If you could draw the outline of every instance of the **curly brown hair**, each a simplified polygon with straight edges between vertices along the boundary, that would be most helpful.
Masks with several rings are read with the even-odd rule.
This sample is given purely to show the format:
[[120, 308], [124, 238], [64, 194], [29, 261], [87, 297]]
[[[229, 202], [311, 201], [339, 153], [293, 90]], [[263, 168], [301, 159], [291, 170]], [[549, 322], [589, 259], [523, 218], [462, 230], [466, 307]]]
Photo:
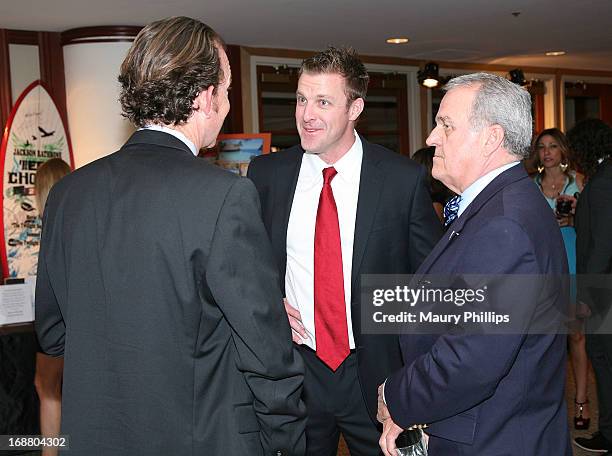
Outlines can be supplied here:
[[153, 123], [176, 125], [184, 123], [193, 112], [193, 103], [198, 94], [212, 85], [216, 89], [224, 77], [220, 62], [218, 48], [225, 48], [222, 39], [211, 27], [197, 20], [186, 17], [172, 17], [151, 23], [140, 31], [122, 64], [118, 79], [122, 86], [120, 100], [124, 116], [138, 127]]
[[346, 94], [349, 106], [355, 100], [359, 98], [365, 99], [369, 80], [369, 76], [364, 64], [359, 58], [356, 52], [351, 48], [342, 47], [338, 48], [332, 47], [328, 47], [326, 50], [304, 60], [300, 69], [300, 74], [305, 73], [317, 74], [324, 73], [339, 74], [344, 77], [346, 85]]
[[572, 154], [577, 166], [585, 176], [590, 177], [596, 172], [598, 164], [600, 160], [609, 158], [612, 154], [612, 127], [605, 122], [599, 119], [587, 119], [579, 122], [566, 134], [571, 145]]

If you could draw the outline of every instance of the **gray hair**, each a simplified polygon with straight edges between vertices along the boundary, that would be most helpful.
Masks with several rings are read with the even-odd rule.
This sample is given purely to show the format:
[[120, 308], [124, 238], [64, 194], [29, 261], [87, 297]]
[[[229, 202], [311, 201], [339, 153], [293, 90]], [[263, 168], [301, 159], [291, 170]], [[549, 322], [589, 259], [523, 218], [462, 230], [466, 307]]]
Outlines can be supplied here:
[[487, 126], [498, 124], [504, 131], [504, 140], [503, 145], [508, 151], [522, 159], [529, 157], [533, 125], [532, 126], [531, 103], [530, 94], [523, 88], [502, 77], [483, 72], [459, 76], [452, 79], [442, 88], [447, 92], [456, 88], [465, 87], [472, 87], [477, 89], [471, 108], [469, 120], [473, 129], [479, 130]]

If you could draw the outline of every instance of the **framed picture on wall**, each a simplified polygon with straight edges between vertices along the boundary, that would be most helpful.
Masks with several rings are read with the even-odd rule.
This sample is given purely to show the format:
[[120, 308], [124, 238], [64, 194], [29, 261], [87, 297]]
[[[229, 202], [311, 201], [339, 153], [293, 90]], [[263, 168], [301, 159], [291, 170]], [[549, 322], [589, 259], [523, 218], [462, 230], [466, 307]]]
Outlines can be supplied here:
[[271, 138], [271, 133], [248, 134], [220, 134], [217, 139], [217, 144], [214, 149], [200, 153], [200, 156], [225, 169], [245, 177], [250, 162], [253, 157], [270, 152]]

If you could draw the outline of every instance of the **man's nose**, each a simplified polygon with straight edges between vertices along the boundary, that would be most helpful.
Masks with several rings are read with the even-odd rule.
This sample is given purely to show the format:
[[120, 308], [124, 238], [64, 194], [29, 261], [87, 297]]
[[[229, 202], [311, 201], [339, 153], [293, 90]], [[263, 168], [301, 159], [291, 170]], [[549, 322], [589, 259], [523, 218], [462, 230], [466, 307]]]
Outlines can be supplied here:
[[302, 117], [305, 122], [309, 122], [315, 118], [313, 110], [310, 104], [306, 104], [304, 107]]
[[439, 127], [435, 127], [431, 132], [427, 138], [425, 143], [429, 146], [434, 146], [439, 145], [439, 140], [438, 142], [439, 136], [437, 131]]

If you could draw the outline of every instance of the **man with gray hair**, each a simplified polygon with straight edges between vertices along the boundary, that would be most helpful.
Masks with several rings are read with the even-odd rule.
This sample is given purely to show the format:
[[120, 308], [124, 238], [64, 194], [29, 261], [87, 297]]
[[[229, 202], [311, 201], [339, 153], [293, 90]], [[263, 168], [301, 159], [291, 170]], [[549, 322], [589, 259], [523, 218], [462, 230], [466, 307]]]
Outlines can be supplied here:
[[[426, 427], [430, 455], [571, 455], [564, 395], [566, 337], [557, 333], [539, 334], [516, 331], [499, 334], [454, 331], [433, 335], [404, 334], [400, 337], [405, 367], [390, 376], [379, 390], [378, 418], [384, 427], [380, 445], [386, 456], [394, 455], [396, 438], [405, 428]], [[435, 148], [433, 175], [458, 195], [445, 208], [448, 231], [419, 269], [416, 275], [478, 275], [486, 281], [485, 274], [503, 275], [508, 290], [509, 276], [550, 277], [567, 274], [567, 265], [561, 236], [555, 220], [540, 193], [519, 162], [527, 156], [532, 132], [530, 96], [525, 90], [501, 77], [484, 73], [455, 77], [448, 84], [436, 118], [436, 125], [426, 142]], [[492, 293], [486, 304], [507, 313], [518, 307], [525, 311], [529, 321], [562, 309], [566, 301], [563, 287], [553, 286], [547, 281], [534, 281], [533, 286], [511, 290], [512, 297]]]

